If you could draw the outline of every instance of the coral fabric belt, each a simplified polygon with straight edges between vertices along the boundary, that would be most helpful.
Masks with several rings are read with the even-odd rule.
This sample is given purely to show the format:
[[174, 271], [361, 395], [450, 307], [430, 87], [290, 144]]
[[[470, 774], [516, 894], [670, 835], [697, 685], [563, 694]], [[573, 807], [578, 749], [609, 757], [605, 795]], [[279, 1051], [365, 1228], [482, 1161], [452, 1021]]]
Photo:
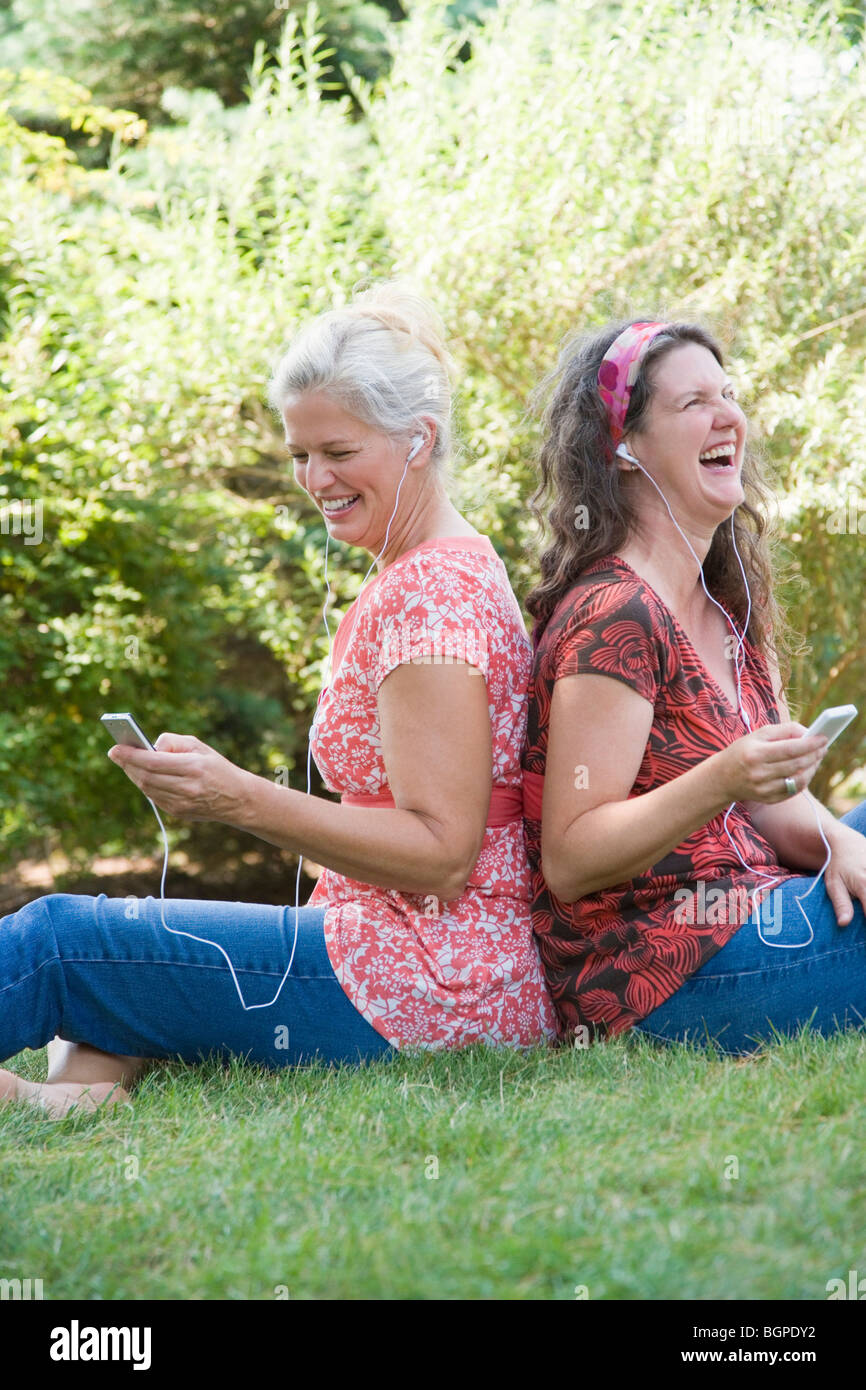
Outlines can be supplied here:
[[[486, 825], [489, 827], [496, 828], [521, 820], [523, 813], [523, 798], [520, 786], [493, 786]], [[378, 793], [341, 793], [341, 803], [356, 806], [376, 806], [395, 809], [395, 803], [389, 790]]]
[[528, 819], [541, 821], [542, 815], [542, 802], [544, 783], [544, 775], [523, 769], [523, 814]]

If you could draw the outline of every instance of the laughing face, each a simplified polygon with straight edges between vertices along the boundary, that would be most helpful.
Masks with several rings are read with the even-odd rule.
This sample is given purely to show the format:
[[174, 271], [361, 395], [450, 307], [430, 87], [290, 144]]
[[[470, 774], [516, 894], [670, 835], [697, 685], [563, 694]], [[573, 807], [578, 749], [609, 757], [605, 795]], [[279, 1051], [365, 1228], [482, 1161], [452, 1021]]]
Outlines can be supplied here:
[[325, 519], [330, 535], [350, 545], [358, 545], [377, 555], [389, 534], [389, 545], [400, 535], [405, 514], [409, 516], [418, 486], [413, 470], [422, 466], [430, 450], [422, 448], [403, 481], [396, 515], [397, 494], [406, 461], [406, 446], [345, 411], [339, 404], [322, 392], [309, 392], [283, 409], [287, 445], [294, 461], [294, 479], [307, 492]]
[[[654, 368], [652, 395], [642, 428], [625, 436], [627, 446], [662, 490], [676, 516], [683, 514], [714, 527], [744, 501], [741, 472], [747, 429], [746, 419], [735, 398], [732, 383], [712, 353], [700, 344], [687, 343], [670, 350]], [[652, 490], [652, 484], [645, 480], [646, 487]]]

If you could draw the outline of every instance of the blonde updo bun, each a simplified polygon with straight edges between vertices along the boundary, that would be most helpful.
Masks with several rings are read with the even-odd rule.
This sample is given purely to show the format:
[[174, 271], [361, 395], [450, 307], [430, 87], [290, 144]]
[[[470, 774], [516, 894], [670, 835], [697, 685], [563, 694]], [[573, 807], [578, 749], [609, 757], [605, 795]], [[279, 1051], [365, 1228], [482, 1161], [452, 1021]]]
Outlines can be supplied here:
[[435, 420], [436, 434], [430, 460], [443, 475], [452, 448], [452, 384], [455, 366], [446, 345], [444, 325], [434, 306], [406, 282], [395, 280], [381, 282], [355, 293], [350, 303], [317, 316], [304, 327], [278, 361], [271, 378], [268, 395], [270, 406], [279, 413], [309, 391], [324, 391], [351, 414], [392, 437], [414, 433], [425, 415]]

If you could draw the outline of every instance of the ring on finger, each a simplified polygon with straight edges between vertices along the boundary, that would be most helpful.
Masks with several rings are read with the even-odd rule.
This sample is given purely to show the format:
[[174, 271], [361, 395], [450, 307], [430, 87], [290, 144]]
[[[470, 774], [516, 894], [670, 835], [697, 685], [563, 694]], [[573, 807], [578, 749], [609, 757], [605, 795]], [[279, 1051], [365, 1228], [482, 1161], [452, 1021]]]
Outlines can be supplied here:
[[797, 787], [794, 778], [790, 777], [786, 777], [784, 780], [784, 784], [786, 793], [789, 797], [797, 794]]

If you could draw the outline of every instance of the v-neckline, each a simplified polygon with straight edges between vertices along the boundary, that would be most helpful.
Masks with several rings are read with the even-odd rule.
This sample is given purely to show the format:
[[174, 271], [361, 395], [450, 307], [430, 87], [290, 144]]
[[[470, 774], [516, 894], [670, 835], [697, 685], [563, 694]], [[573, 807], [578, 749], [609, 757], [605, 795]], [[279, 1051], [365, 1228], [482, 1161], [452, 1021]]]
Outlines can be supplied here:
[[[707, 682], [714, 688], [729, 714], [745, 725], [740, 712], [732, 706], [729, 698], [703, 660], [677, 617], [649, 582], [619, 555], [612, 554], [607, 558], [623, 566], [651, 592], [657, 601], [665, 610], [704, 673]], [[733, 621], [725, 606], [717, 599], [730, 621]], [[743, 648], [744, 652], [749, 639], [744, 636]], [[740, 687], [742, 690], [742, 673], [740, 673]], [[746, 667], [746, 660], [744, 659], [743, 673]]]

